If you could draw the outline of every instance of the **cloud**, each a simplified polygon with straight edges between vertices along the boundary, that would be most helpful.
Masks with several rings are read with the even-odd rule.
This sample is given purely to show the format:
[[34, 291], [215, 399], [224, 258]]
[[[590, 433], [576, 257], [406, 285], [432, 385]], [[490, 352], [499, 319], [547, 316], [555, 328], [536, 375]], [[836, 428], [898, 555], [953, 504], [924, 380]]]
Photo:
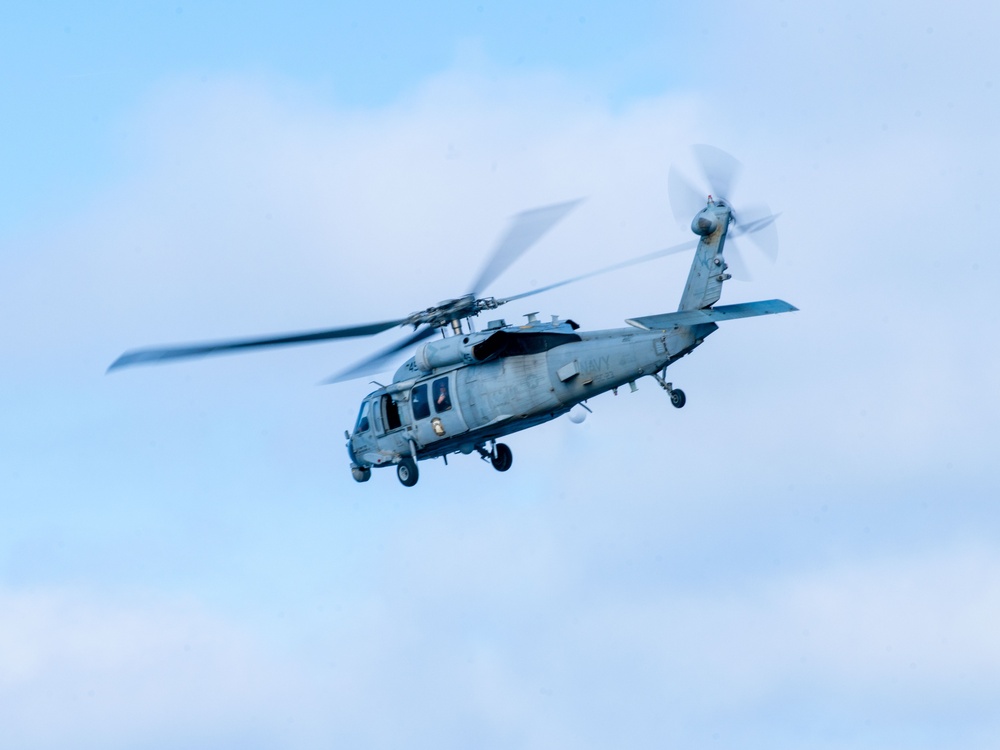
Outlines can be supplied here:
[[[9, 534], [28, 538], [61, 528], [71, 552], [156, 536], [142, 584], [191, 591], [190, 599], [154, 592], [135, 600], [119, 594], [124, 573], [70, 552], [0, 597], [0, 677], [11, 735], [45, 747], [94, 736], [94, 746], [191, 743], [310, 747], [324, 745], [601, 746], [665, 741], [687, 746], [756, 738], [764, 746], [881, 746], [910, 744], [988, 746], [999, 645], [989, 628], [997, 613], [991, 438], [1000, 360], [991, 347], [990, 282], [995, 266], [976, 229], [995, 190], [988, 179], [995, 156], [969, 139], [992, 120], [966, 130], [981, 79], [963, 79], [952, 131], [945, 84], [930, 79], [921, 118], [910, 110], [924, 78], [885, 64], [895, 17], [835, 20], [805, 34], [797, 9], [787, 9], [790, 31], [767, 27], [756, 58], [745, 57], [739, 14], [722, 17], [719, 69], [691, 78], [687, 90], [611, 106], [582, 81], [551, 73], [452, 69], [381, 109], [343, 109], [288, 81], [247, 76], [163, 82], [125, 122], [136, 170], [121, 183], [26, 239], [16, 259], [6, 256], [0, 313], [14, 358], [3, 373]], [[338, 433], [352, 420], [365, 383], [313, 390], [311, 384], [371, 350], [364, 342], [102, 376], [120, 350], [144, 344], [346, 324], [406, 313], [466, 291], [507, 216], [525, 208], [586, 195], [589, 200], [489, 291], [513, 293], [685, 239], [667, 205], [666, 173], [691, 142], [709, 141], [736, 152], [747, 166], [740, 194], [782, 210], [780, 262], [755, 269], [754, 283], [728, 285], [724, 302], [782, 296], [803, 309], [792, 316], [731, 323], [670, 372], [690, 401], [675, 411], [655, 384], [595, 399], [584, 426], [559, 422], [511, 437], [515, 468], [502, 477], [473, 458], [429, 463], [411, 492], [384, 471], [360, 487], [350, 480]], [[534, 309], [573, 317], [589, 328], [617, 326], [625, 318], [674, 308], [688, 260], [673, 260], [584, 283], [500, 312], [510, 321]], [[837, 41], [856, 31], [867, 40], [847, 62]], [[907, 19], [908, 53], [924, 20]], [[66, 716], [63, 727], [41, 728], [53, 713]], [[66, 588], [82, 576], [96, 591]], [[290, 614], [275, 625], [278, 600]]]
[[[599, 557], [603, 537], [587, 528], [578, 543], [591, 546], [586, 556], [567, 536], [538, 538], [538, 528], [550, 528], [544, 521], [497, 528], [495, 517], [471, 520], [464, 525], [448, 524], [448, 535], [410, 528], [405, 545], [386, 562], [377, 606], [355, 623], [352, 632], [362, 632], [351, 673], [365, 675], [352, 696], [359, 706], [371, 706], [377, 696], [393, 707], [397, 731], [382, 726], [381, 742], [392, 745], [404, 736], [459, 747], [469, 735], [488, 747], [512, 738], [530, 748], [558, 738], [583, 747], [602, 747], [617, 737], [646, 741], [669, 736], [689, 744], [719, 731], [732, 737], [770, 728], [776, 747], [795, 747], [804, 741], [824, 743], [823, 721], [836, 716], [842, 743], [868, 745], [872, 736], [901, 739], [916, 728], [933, 747], [941, 734], [973, 743], [996, 725], [985, 696], [996, 695], [1000, 641], [991, 628], [1000, 603], [994, 581], [1000, 561], [986, 549], [939, 549], [930, 554], [833, 565], [812, 570], [744, 578], [736, 585], [707, 581], [700, 587], [674, 587], [679, 576], [661, 567], [657, 574], [637, 562], [626, 575], [603, 576], [584, 562]], [[433, 698], [414, 703], [416, 693]], [[791, 724], [789, 711], [801, 712]]]
[[[776, 724], [775, 747], [793, 747], [813, 736], [822, 747], [822, 717], [839, 716], [841, 740], [866, 747], [873, 709], [878, 737], [899, 739], [917, 726], [931, 738], [942, 729], [971, 746], [996, 726], [988, 696], [996, 695], [1000, 642], [991, 625], [1000, 613], [1000, 559], [986, 548], [943, 548], [924, 554], [751, 576], [731, 585], [718, 580], [688, 587], [683, 571], [670, 571], [640, 551], [630, 569], [602, 572], [592, 564], [604, 558], [620, 566], [622, 554], [597, 518], [570, 534], [555, 533], [547, 515], [566, 513], [565, 503], [557, 508], [476, 511], [408, 528], [391, 546], [369, 591], [342, 601], [311, 637], [277, 646], [253, 621], [239, 624], [185, 597], [96, 595], [83, 590], [41, 588], [28, 592], [6, 589], [0, 602], [0, 681], [6, 737], [33, 747], [166, 747], [181, 740], [194, 746], [317, 747], [333, 738], [376, 745], [509, 746], [539, 747], [555, 741], [600, 748], [618, 736], [638, 740], [667, 736], [689, 743], [715, 734], [745, 736]], [[798, 705], [802, 724], [797, 732], [782, 723], [791, 705]]]
[[190, 598], [142, 594], [113, 598], [78, 589], [41, 587], [30, 590], [5, 589], [0, 595], [0, 700], [6, 741], [21, 747], [166, 747], [172, 740], [193, 742], [195, 746], [212, 746], [211, 738], [237, 738], [268, 726], [271, 720], [262, 720], [287, 680], [287, 667], [266, 652], [259, 641], [241, 628], [218, 617]]

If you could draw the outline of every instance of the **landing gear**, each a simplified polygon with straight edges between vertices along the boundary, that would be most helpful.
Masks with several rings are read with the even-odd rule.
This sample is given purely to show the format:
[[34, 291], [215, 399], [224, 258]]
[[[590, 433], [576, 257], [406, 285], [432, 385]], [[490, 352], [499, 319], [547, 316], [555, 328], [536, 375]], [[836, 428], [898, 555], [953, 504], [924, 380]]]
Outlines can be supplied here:
[[360, 483], [367, 482], [371, 477], [371, 469], [364, 467], [352, 467], [351, 470], [352, 476], [354, 480]]
[[419, 476], [418, 469], [415, 461], [409, 457], [403, 457], [397, 465], [397, 476], [399, 480], [404, 486], [411, 487], [417, 483]]
[[[653, 376], [660, 385], [669, 395], [672, 405], [676, 408], [682, 408], [686, 402], [686, 394], [680, 389], [674, 389], [671, 383], [665, 381], [664, 377], [658, 373], [654, 373]], [[662, 375], [666, 374], [665, 368]]]
[[512, 464], [513, 459], [511, 449], [505, 444], [501, 443], [497, 443], [491, 456], [491, 463], [494, 469], [500, 472], [504, 472], [510, 469]]
[[485, 444], [476, 445], [475, 449], [484, 461], [488, 460], [495, 470], [502, 472], [509, 470], [513, 462], [513, 458], [511, 450], [506, 444], [500, 443], [493, 443], [492, 450], [488, 450]]

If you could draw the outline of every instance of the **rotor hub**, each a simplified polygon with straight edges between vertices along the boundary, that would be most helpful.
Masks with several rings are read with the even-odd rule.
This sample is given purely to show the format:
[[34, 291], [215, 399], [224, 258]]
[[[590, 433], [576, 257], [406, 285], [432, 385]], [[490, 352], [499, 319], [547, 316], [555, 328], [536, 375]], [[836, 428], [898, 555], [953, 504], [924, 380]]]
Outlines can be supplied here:
[[483, 311], [496, 309], [505, 302], [492, 297], [476, 298], [471, 293], [462, 297], [443, 301], [422, 311], [411, 313], [405, 321], [405, 324], [416, 326], [425, 325], [435, 328], [448, 327], [463, 319], [474, 317]]
[[718, 218], [709, 209], [705, 209], [694, 218], [691, 225], [692, 232], [701, 236], [708, 236], [715, 232], [719, 226]]

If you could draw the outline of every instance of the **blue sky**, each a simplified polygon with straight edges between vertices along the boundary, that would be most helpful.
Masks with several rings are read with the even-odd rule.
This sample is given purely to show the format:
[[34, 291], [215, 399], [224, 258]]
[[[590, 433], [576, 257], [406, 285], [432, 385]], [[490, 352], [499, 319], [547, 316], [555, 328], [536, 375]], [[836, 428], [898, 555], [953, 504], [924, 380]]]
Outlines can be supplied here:
[[[794, 7], [786, 3], [632, 4], [627, 12], [596, 4], [492, 5], [486, 2], [329, 8], [327, 4], [23, 4], [7, 11], [0, 32], [0, 85], [5, 136], [0, 147], [0, 311], [7, 354], [0, 372], [0, 722], [18, 747], [551, 747], [555, 746], [994, 747], [1000, 686], [1000, 564], [993, 435], [1000, 413], [991, 284], [998, 270], [989, 211], [998, 196], [997, 10], [987, 3]], [[515, 466], [503, 476], [470, 458], [428, 463], [411, 491], [383, 471], [363, 486], [351, 481], [342, 437], [369, 385], [313, 385], [393, 337], [104, 374], [113, 358], [132, 346], [341, 325], [403, 314], [463, 292], [509, 216], [523, 209], [584, 196], [585, 202], [487, 291], [507, 295], [687, 239], [668, 207], [666, 177], [672, 163], [691, 173], [690, 143], [715, 143], [745, 163], [735, 205], [764, 201], [780, 212], [781, 253], [773, 266], [744, 247], [753, 281], [727, 283], [723, 303], [784, 297], [802, 312], [729, 324], [670, 372], [689, 400], [678, 412], [651, 380], [634, 393], [596, 398], [583, 425], [561, 420], [511, 438]], [[556, 290], [504, 314], [509, 321], [534, 310], [571, 317], [592, 329], [675, 308], [690, 259], [678, 257]]]
[[109, 179], [130, 165], [122, 150], [121, 120], [165, 80], [183, 76], [202, 78], [239, 74], [282, 80], [283, 85], [307, 90], [324, 102], [348, 108], [381, 107], [410, 91], [428, 76], [449, 69], [464, 46], [474, 47], [498, 69], [567, 69], [593, 77], [604, 95], [624, 101], [638, 93], [662, 90], [665, 80], [664, 54], [653, 47], [667, 11], [652, 4], [636, 5], [631, 12], [614, 11], [598, 3], [538, 3], [529, 8], [483, 3], [408, 6], [394, 2], [355, 6], [306, 2], [281, 5], [270, 3], [91, 3], [45, 3], [44, 7], [25, 2], [6, 13], [2, 84], [10, 114], [2, 157], [4, 166], [3, 223], [14, 222], [54, 200], [65, 210], [99, 178]]

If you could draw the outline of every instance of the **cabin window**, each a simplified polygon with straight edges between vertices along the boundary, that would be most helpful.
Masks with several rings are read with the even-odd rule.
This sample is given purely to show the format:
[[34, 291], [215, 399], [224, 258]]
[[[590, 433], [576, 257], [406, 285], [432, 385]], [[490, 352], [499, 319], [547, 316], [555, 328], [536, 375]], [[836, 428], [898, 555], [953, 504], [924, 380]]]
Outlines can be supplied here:
[[419, 385], [412, 390], [411, 395], [411, 402], [414, 420], [424, 419], [430, 416], [430, 405], [427, 394], [427, 383]]
[[386, 432], [401, 428], [401, 421], [398, 403], [389, 395], [387, 394], [382, 396], [382, 406]]
[[448, 384], [448, 377], [438, 379], [433, 382], [432, 391], [435, 409], [435, 413], [441, 413], [450, 409], [452, 405], [451, 402]]
[[366, 399], [361, 406], [355, 429], [355, 433], [360, 433], [368, 431], [370, 427], [369, 414], [370, 402]]

